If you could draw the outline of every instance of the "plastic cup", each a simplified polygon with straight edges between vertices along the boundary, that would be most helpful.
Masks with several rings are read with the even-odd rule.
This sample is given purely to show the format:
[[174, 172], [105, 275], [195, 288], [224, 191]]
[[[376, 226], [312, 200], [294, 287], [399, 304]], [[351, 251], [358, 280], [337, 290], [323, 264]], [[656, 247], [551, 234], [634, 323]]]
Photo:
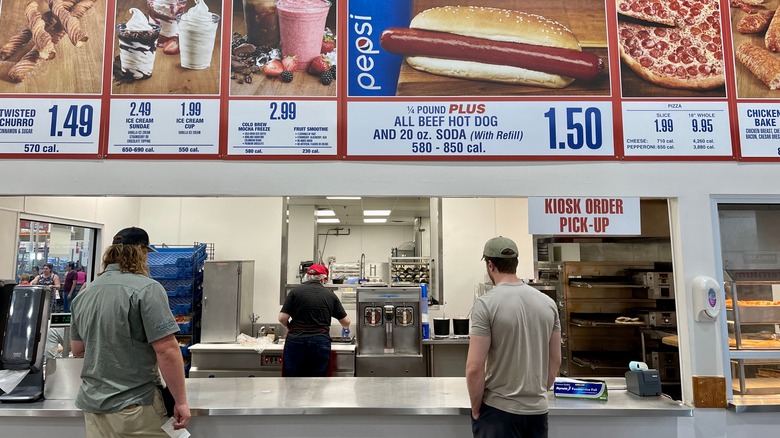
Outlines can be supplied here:
[[119, 41], [119, 51], [121, 67], [123, 72], [132, 74], [134, 79], [142, 79], [150, 77], [153, 71], [157, 42], [161, 29], [161, 25], [151, 25], [153, 30], [145, 30], [135, 31], [126, 29], [126, 24], [123, 23], [116, 26], [116, 29]]
[[243, 0], [244, 16], [246, 26], [247, 42], [259, 46], [269, 48], [278, 48], [280, 43], [279, 22], [275, 0]]
[[326, 0], [277, 0], [276, 4], [279, 21], [281, 48], [283, 56], [297, 56], [297, 70], [306, 70], [313, 59], [320, 55], [325, 25], [331, 3]]
[[211, 13], [212, 19], [210, 25], [204, 26], [199, 26], [195, 23], [181, 20], [182, 14], [177, 15], [176, 19], [178, 23], [179, 31], [179, 45], [181, 66], [188, 69], [201, 70], [210, 67], [215, 38], [220, 18], [217, 14]]
[[157, 43], [158, 47], [162, 47], [165, 43], [171, 39], [177, 38], [179, 34], [176, 17], [179, 14], [183, 13], [186, 4], [186, 0], [147, 0], [147, 4], [149, 11], [149, 15], [155, 23], [161, 26], [160, 36]]

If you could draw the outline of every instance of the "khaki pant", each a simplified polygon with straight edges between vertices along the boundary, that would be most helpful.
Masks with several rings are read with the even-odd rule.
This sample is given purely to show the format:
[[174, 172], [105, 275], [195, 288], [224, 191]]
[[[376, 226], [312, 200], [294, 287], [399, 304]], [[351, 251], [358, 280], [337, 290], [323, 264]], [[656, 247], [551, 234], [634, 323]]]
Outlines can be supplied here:
[[121, 438], [134, 436], [139, 437], [153, 437], [168, 438], [168, 435], [160, 428], [168, 419], [160, 391], [155, 389], [155, 396], [153, 404], [148, 406], [130, 405], [118, 413], [102, 414], [84, 412], [86, 426], [87, 438]]

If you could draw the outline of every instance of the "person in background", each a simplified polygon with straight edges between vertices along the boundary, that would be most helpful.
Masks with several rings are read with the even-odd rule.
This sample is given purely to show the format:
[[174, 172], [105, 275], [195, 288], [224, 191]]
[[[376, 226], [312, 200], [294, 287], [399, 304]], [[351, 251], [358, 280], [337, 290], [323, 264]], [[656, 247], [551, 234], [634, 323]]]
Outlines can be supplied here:
[[78, 290], [82, 289], [84, 285], [86, 282], [87, 275], [84, 269], [84, 266], [79, 263], [77, 270], [77, 284]]
[[169, 307], [167, 295], [161, 284], [150, 278], [146, 255], [151, 251], [148, 234], [142, 228], [132, 227], [119, 231], [103, 255], [102, 272], [73, 300], [70, 336], [71, 349], [75, 357], [84, 357], [82, 380], [75, 402], [84, 413], [88, 438], [136, 436], [167, 438], [167, 434], [160, 427], [167, 421], [166, 408], [159, 387], [161, 374], [175, 402], [173, 409], [174, 429], [186, 428], [191, 416], [186, 397], [184, 367], [181, 351], [174, 335], [179, 329]]
[[70, 304], [77, 293], [78, 292], [77, 279], [76, 263], [71, 261], [66, 263], [66, 275], [62, 290], [64, 306], [63, 311], [66, 313], [70, 313]]
[[24, 273], [23, 273], [20, 278], [20, 283], [18, 284], [23, 286], [26, 285], [30, 285], [30, 278], [31, 278], [30, 274]]
[[43, 264], [43, 272], [31, 281], [31, 285], [47, 286], [51, 292], [51, 302], [50, 307], [51, 313], [55, 313], [61, 311], [62, 305], [60, 290], [61, 283], [58, 275], [53, 272], [53, 264], [49, 263]]
[[518, 249], [513, 241], [502, 236], [487, 241], [482, 252], [488, 275], [495, 286], [476, 300], [472, 308], [469, 347], [466, 364], [466, 382], [471, 404], [472, 432], [475, 438], [500, 437], [547, 438], [548, 430], [546, 392], [553, 384], [561, 363], [561, 327], [556, 303], [548, 296], [521, 281], [516, 274], [518, 263]]
[[337, 319], [342, 326], [342, 337], [349, 337], [350, 320], [341, 302], [333, 291], [323, 286], [328, 277], [328, 269], [320, 264], [313, 264], [306, 271], [306, 282], [290, 291], [279, 314], [279, 322], [288, 329], [285, 341], [282, 362], [283, 366], [282, 375], [286, 377], [327, 377], [330, 367], [331, 344], [330, 331], [331, 318]]
[[61, 358], [64, 348], [65, 343], [64, 336], [64, 328], [60, 327], [50, 327], [47, 333], [47, 337], [45, 349], [45, 360], [52, 359]]
[[40, 270], [39, 270], [38, 266], [33, 266], [31, 270], [32, 274], [31, 275], [32, 279], [33, 279], [37, 278], [40, 274]]

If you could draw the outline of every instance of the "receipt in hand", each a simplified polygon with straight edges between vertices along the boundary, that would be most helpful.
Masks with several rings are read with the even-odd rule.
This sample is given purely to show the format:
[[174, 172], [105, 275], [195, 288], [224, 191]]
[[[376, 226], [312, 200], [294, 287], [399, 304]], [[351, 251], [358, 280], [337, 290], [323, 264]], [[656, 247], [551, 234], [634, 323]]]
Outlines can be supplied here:
[[170, 437], [175, 438], [188, 438], [192, 435], [185, 429], [175, 430], [174, 431], [173, 424], [175, 420], [172, 416], [166, 423], [161, 426], [161, 427]]

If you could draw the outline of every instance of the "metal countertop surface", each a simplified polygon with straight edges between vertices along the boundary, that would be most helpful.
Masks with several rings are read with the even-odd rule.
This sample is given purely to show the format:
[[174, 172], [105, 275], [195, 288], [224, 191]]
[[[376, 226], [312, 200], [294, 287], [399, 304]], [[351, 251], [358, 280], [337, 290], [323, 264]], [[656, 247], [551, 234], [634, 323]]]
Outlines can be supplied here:
[[[189, 351], [209, 353], [250, 353], [255, 351], [253, 347], [241, 345], [236, 343], [214, 344], [207, 344], [199, 343], [189, 347]], [[356, 344], [352, 344], [333, 342], [330, 348], [334, 351], [356, 351]], [[270, 344], [265, 347], [264, 351], [275, 352], [281, 352], [285, 345], [284, 344]]]
[[[469, 415], [470, 410], [465, 377], [392, 377], [295, 378], [265, 377], [261, 378], [191, 378], [186, 380], [189, 404], [195, 416], [274, 415]], [[604, 379], [608, 381], [609, 401], [599, 401], [556, 398], [548, 391], [550, 416], [583, 416], [628, 417], [633, 416], [692, 417], [694, 409], [662, 397], [638, 397], [626, 391], [624, 379]], [[44, 400], [39, 402], [20, 404], [0, 404], [0, 417], [81, 417], [82, 413], [72, 400]]]

